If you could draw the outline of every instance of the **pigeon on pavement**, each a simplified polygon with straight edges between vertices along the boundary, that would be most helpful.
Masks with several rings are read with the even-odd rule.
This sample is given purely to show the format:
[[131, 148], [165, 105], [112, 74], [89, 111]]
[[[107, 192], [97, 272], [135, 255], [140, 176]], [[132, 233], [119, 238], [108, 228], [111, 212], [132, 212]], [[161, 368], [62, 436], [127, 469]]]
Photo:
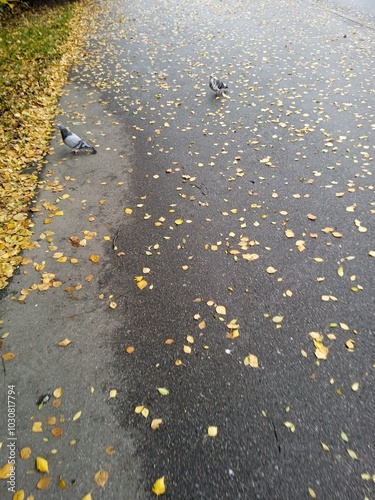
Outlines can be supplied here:
[[59, 125], [58, 128], [60, 129], [63, 141], [67, 146], [73, 150], [73, 153], [78, 154], [78, 150], [83, 150], [88, 152], [92, 154], [96, 154], [98, 152], [95, 148], [84, 141], [77, 135], [69, 131], [65, 126]]
[[211, 75], [209, 81], [209, 85], [211, 89], [215, 92], [216, 97], [223, 94], [223, 92], [229, 87], [220, 80], [213, 75]]

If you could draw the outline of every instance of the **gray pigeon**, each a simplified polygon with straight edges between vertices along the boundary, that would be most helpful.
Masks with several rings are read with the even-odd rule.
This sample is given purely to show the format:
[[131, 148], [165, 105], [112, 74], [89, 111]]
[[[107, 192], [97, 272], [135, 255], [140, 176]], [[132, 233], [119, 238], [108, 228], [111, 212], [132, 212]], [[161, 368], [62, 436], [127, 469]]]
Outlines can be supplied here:
[[65, 126], [59, 125], [58, 128], [60, 129], [63, 141], [69, 148], [73, 149], [73, 153], [78, 154], [78, 150], [83, 150], [88, 152], [92, 154], [96, 154], [98, 152], [95, 148], [84, 141], [77, 135], [69, 131]]
[[220, 80], [213, 75], [211, 75], [209, 81], [209, 85], [211, 89], [215, 92], [216, 97], [222, 95], [227, 88], [229, 87]]

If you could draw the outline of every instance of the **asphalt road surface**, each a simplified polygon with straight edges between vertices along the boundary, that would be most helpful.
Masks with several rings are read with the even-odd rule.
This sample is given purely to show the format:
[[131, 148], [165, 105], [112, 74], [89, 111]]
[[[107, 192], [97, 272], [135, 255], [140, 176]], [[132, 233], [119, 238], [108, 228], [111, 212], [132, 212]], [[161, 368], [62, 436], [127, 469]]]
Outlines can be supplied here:
[[[52, 482], [46, 492], [35, 489], [36, 473], [26, 474], [33, 466], [20, 460], [18, 482], [38, 498], [81, 498], [91, 490], [93, 498], [148, 499], [154, 482], [164, 475], [167, 499], [375, 499], [375, 373], [374, 108], [374, 35], [364, 11], [355, 21], [332, 12], [334, 5], [319, 1], [140, 1], [105, 5], [98, 32], [90, 38], [83, 63], [76, 66], [61, 105], [61, 121], [97, 146], [98, 155], [69, 157], [57, 136], [44, 175], [35, 221], [39, 247], [30, 255], [63, 282], [43, 292], [31, 292], [19, 302], [21, 290], [30, 286], [33, 269], [16, 277], [3, 300], [4, 329], [12, 329], [10, 349], [18, 356], [6, 364], [5, 384], [18, 384], [18, 426], [21, 443], [49, 459]], [[56, 445], [30, 431], [30, 419], [42, 420], [56, 414], [64, 433]], [[58, 387], [64, 387], [63, 406], [36, 408], [37, 397]], [[229, 84], [227, 95], [216, 97], [207, 84], [211, 72]], [[93, 478], [98, 469], [108, 472], [104, 488]], [[72, 246], [72, 235], [86, 239], [82, 246]], [[80, 262], [58, 262], [60, 252]], [[73, 342], [67, 348], [56, 346], [64, 337]], [[52, 202], [65, 211], [54, 217]], [[58, 478], [63, 477], [67, 487], [64, 491]], [[44, 221], [52, 210], [51, 224]]]

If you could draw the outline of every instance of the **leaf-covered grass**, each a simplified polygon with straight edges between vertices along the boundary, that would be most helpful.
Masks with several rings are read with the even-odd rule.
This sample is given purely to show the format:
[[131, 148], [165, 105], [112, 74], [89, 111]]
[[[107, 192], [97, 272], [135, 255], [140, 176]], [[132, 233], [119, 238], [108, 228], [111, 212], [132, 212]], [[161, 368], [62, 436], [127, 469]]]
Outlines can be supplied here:
[[56, 113], [56, 106], [70, 66], [87, 27], [84, 21], [83, 10], [87, 8], [88, 0], [73, 2], [66, 2], [50, 6], [46, 5], [16, 12], [6, 19], [0, 27], [0, 289], [5, 287], [15, 268], [22, 263], [21, 251], [31, 247], [30, 239], [32, 223], [28, 218], [29, 205], [36, 192], [38, 174], [48, 149], [52, 131], [52, 123]]

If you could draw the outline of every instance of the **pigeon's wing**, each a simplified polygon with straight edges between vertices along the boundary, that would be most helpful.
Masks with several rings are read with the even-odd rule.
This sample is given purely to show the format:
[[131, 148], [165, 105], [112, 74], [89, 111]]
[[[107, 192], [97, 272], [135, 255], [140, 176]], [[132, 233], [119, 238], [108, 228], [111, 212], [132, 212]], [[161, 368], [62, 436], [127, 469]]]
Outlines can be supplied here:
[[212, 76], [211, 78], [210, 76], [209, 84], [210, 88], [214, 91], [217, 91], [219, 89], [218, 84], [219, 80], [216, 78]]
[[80, 143], [83, 142], [80, 137], [75, 134], [71, 132], [70, 132], [68, 136], [64, 139], [64, 143], [69, 147], [73, 149], [77, 148], [78, 147], [79, 148]]

